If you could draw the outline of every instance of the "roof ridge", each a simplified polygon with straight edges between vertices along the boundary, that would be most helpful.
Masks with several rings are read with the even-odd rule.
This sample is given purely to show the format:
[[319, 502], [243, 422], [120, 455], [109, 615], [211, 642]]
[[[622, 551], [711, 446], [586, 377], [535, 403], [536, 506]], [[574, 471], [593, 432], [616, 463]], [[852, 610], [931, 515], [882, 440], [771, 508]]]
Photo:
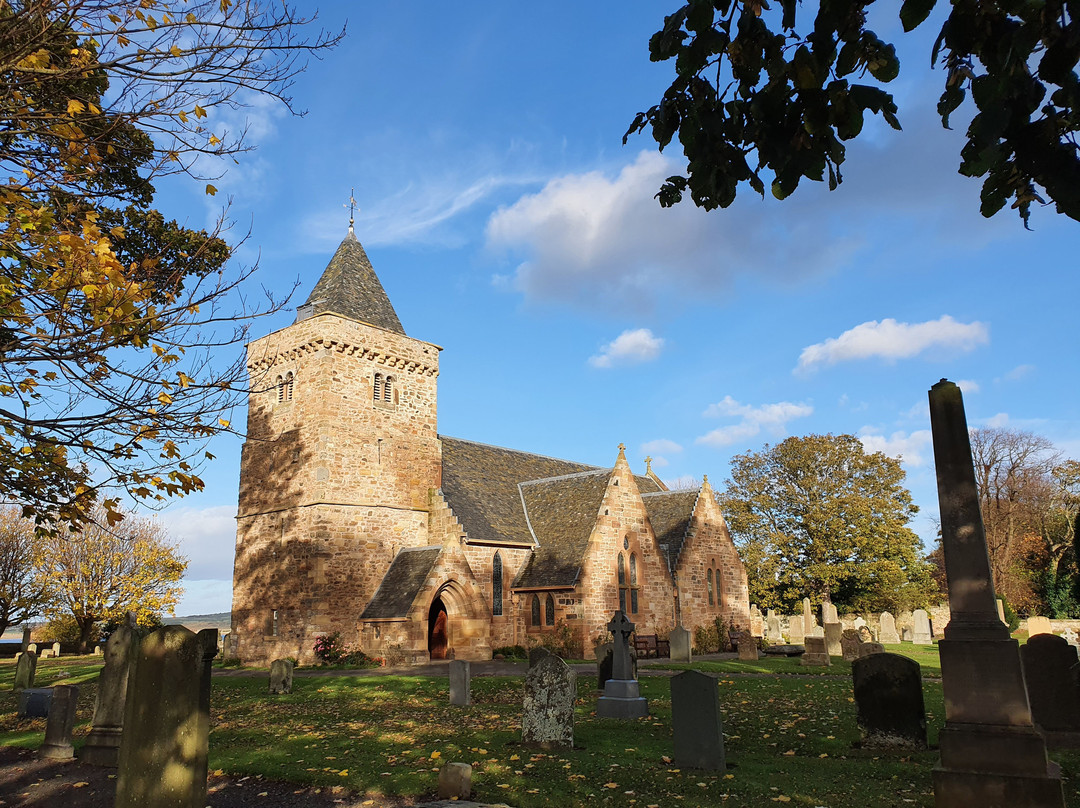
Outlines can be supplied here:
[[447, 439], [478, 446], [510, 452], [515, 454], [527, 456], [590, 467], [595, 470], [603, 470], [602, 467], [596, 466], [592, 464], [546, 455], [511, 448], [467, 439], [458, 438], [448, 435], [438, 434], [439, 440]]
[[672, 489], [641, 494], [642, 498], [647, 497], [666, 496], [680, 494], [688, 494], [692, 493], [696, 495], [700, 495], [700, 488], [686, 488], [682, 489]]
[[519, 488], [524, 485], [528, 485], [548, 482], [559, 481], [567, 479], [598, 475], [606, 473], [612, 473], [614, 469], [597, 468], [593, 470], [553, 476], [552, 477], [538, 478], [518, 482]]

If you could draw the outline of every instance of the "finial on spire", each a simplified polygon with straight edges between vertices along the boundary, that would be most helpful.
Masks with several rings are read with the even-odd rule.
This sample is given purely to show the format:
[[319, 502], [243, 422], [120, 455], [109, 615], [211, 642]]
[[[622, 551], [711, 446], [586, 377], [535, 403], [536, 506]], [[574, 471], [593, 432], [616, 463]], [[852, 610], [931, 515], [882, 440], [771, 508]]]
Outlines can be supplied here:
[[708, 485], [708, 476], [707, 474], [703, 474], [703, 485]]
[[646, 456], [644, 460], [646, 465], [646, 475], [652, 474], [651, 469], [652, 456]]
[[626, 448], [624, 443], [619, 443], [618, 448], [621, 455], [625, 452], [625, 448]]
[[354, 195], [354, 188], [350, 188], [349, 205], [343, 205], [343, 207], [348, 207], [350, 212], [349, 225], [349, 232], [353, 234], [354, 228], [354, 214], [357, 204]]

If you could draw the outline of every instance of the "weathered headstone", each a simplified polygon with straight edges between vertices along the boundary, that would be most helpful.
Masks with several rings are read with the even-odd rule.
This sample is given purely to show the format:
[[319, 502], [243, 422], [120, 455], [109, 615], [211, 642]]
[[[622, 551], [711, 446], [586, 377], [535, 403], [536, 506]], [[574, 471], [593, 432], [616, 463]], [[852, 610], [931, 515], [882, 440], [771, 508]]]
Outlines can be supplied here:
[[824, 601], [822, 604], [822, 624], [833, 623], [840, 623], [836, 607], [831, 601]]
[[611, 621], [607, 626], [613, 637], [613, 658], [612, 677], [604, 684], [604, 695], [597, 699], [597, 717], [629, 719], [638, 718], [648, 714], [647, 700], [640, 696], [639, 684], [633, 676], [631, 657], [629, 646], [629, 638], [635, 627], [622, 611], [616, 611]]
[[291, 694], [293, 681], [294, 663], [288, 659], [276, 659], [271, 662], [269, 677], [269, 694]]
[[882, 644], [872, 641], [867, 642], [861, 642], [858, 647], [857, 654], [858, 658], [862, 658], [870, 655], [882, 653], [886, 650]]
[[914, 628], [912, 643], [920, 645], [933, 645], [933, 639], [928, 615], [926, 611], [922, 609], [916, 609], [913, 613]]
[[901, 630], [901, 642], [913, 642], [914, 635], [912, 628], [908, 626], [904, 626]]
[[861, 643], [858, 632], [854, 629], [844, 629], [841, 634], [841, 647], [842, 657], [844, 661], [852, 661], [858, 657], [858, 648]]
[[28, 627], [24, 627], [21, 640], [20, 651], [25, 652], [29, 647], [31, 640], [31, 629]]
[[835, 656], [839, 657], [843, 655], [841, 639], [843, 631], [842, 623], [837, 622], [828, 622], [824, 624], [824, 634], [826, 642], [827, 652], [830, 656]]
[[1078, 641], [1078, 636], [1074, 630], [1070, 627], [1066, 627], [1066, 628], [1061, 635], [1067, 642], [1075, 648], [1080, 646], [1080, 641]]
[[38, 651], [38, 647], [36, 643], [31, 642], [25, 650], [34, 652], [36, 654]]
[[42, 649], [39, 655], [39, 659], [43, 660], [52, 657], [52, 653], [51, 649], [47, 648], [46, 649]]
[[925, 749], [927, 744], [925, 709], [919, 663], [907, 657], [890, 653], [876, 653], [855, 660], [852, 665], [854, 692], [857, 708], [857, 719], [862, 735], [862, 745], [869, 747], [899, 747]]
[[709, 770], [723, 770], [725, 766], [725, 756], [719, 698], [718, 681], [716, 677], [696, 671], [685, 671], [671, 678], [672, 726], [675, 764], [682, 767]]
[[76, 715], [76, 710], [79, 688], [73, 685], [57, 685], [52, 688], [53, 696], [46, 724], [44, 743], [37, 752], [40, 757], [48, 759], [67, 760], [74, 757], [74, 751], [71, 741]]
[[853, 622], [853, 627], [857, 630], [867, 626], [866, 620], [861, 616], [857, 616]]
[[794, 616], [789, 619], [788, 638], [790, 644], [797, 645], [801, 645], [804, 640], [806, 632], [804, 630], [804, 622], [801, 616]]
[[211, 661], [217, 652], [217, 629], [206, 629], [196, 634], [181, 626], [166, 626], [152, 632], [141, 641], [130, 676], [119, 757], [115, 808], [202, 808], [206, 803]]
[[813, 609], [809, 597], [804, 597], [802, 604], [803, 633], [807, 636], [812, 635], [813, 630], [817, 624], [813, 613]]
[[33, 687], [35, 678], [38, 658], [36, 653], [32, 650], [28, 650], [17, 654], [16, 662], [13, 691], [18, 692], [24, 689]]
[[19, 718], [43, 718], [48, 716], [51, 706], [53, 695], [53, 688], [25, 688], [19, 692], [17, 714]]
[[471, 796], [471, 788], [472, 766], [466, 763], [456, 762], [447, 762], [441, 767], [438, 777], [438, 796], [440, 800], [468, 800]]
[[1051, 634], [1039, 634], [1030, 638], [1020, 649], [1025, 681], [1033, 720], [1042, 730], [1052, 744], [1064, 742], [1080, 740], [1080, 691], [1076, 682], [1077, 650], [1062, 637]]
[[57, 658], [59, 657], [61, 653], [60, 646], [60, 642], [54, 642], [52, 645], [52, 657]]
[[993, 584], [961, 392], [957, 385], [943, 380], [930, 389], [929, 399], [938, 488], [943, 557], [948, 587], [951, 618], [939, 646], [946, 719], [939, 736], [940, 762], [933, 772], [935, 798], [938, 808], [984, 808], [999, 805], [1015, 808], [1065, 808], [1060, 767], [1047, 761], [1045, 740], [1033, 726], [1017, 644], [997, 616]]
[[900, 644], [900, 638], [897, 632], [895, 621], [891, 613], [886, 611], [881, 613], [879, 619], [879, 639], [882, 644]]
[[864, 624], [857, 629], [860, 642], [866, 643], [874, 641], [873, 633], [868, 626]]
[[772, 644], [782, 643], [783, 640], [779, 616], [778, 618], [770, 609], [770, 613], [766, 620], [766, 637]]
[[93, 656], [103, 656], [103, 650], [102, 645], [98, 644], [93, 647]]
[[79, 756], [82, 762], [92, 765], [115, 767], [121, 742], [129, 676], [134, 662], [142, 632], [128, 625], [122, 625], [112, 632], [106, 644], [104, 664], [99, 679], [92, 729], [84, 746], [80, 749]]
[[743, 636], [738, 639], [738, 659], [745, 661], [757, 661], [759, 658], [759, 651], [758, 640], [751, 636]]
[[750, 631], [752, 636], [760, 638], [764, 636], [764, 619], [759, 609], [756, 605], [752, 605], [750, 609]]
[[800, 659], [801, 666], [831, 666], [831, 661], [827, 649], [825, 638], [821, 637], [807, 637], [804, 642], [805, 648], [805, 652]]
[[551, 748], [572, 748], [574, 739], [574, 704], [576, 697], [576, 674], [563, 660], [549, 654], [526, 673], [522, 723], [522, 743]]
[[456, 706], [468, 706], [472, 704], [471, 695], [471, 666], [468, 661], [452, 660], [449, 666], [449, 688], [450, 704]]
[[681, 626], [677, 626], [669, 633], [670, 655], [671, 662], [679, 662], [690, 663], [692, 660], [692, 638], [689, 630]]
[[546, 648], [542, 646], [537, 646], [529, 650], [528, 661], [528, 668], [531, 669], [543, 659], [551, 655], [550, 651]]
[[1028, 618], [1027, 623], [1027, 628], [1029, 637], [1044, 634], [1053, 634], [1052, 626], [1049, 618], [1042, 616], [1033, 616]]

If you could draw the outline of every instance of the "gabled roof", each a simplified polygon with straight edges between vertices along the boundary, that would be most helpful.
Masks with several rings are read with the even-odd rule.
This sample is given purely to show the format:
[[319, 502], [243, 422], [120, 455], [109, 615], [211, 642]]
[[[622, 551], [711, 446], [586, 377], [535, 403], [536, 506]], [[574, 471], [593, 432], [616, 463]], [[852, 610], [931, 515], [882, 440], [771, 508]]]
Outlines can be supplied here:
[[403, 548], [398, 552], [375, 594], [361, 615], [361, 619], [396, 618], [403, 618], [407, 616], [409, 609], [426, 580], [442, 548], [438, 546]]
[[642, 499], [644, 503], [658, 543], [665, 554], [670, 572], [675, 570], [680, 553], [688, 531], [694, 509], [698, 499], [699, 490], [685, 490], [643, 494]]
[[373, 325], [382, 329], [404, 335], [404, 330], [396, 313], [363, 248], [350, 226], [349, 232], [341, 243], [303, 306], [297, 309], [297, 322], [323, 312], [330, 312]]

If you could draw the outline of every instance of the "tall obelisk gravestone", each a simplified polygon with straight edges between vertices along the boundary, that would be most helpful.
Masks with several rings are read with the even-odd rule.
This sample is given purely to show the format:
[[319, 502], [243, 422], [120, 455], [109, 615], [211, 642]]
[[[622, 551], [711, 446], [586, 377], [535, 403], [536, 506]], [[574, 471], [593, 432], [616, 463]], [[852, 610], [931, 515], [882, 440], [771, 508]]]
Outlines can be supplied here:
[[958, 386], [944, 379], [928, 391], [939, 496], [942, 538], [951, 617], [939, 646], [945, 704], [946, 722], [939, 736], [940, 762], [933, 774], [936, 805], [940, 808], [1064, 808], [1064, 799], [1059, 766], [1048, 761], [1044, 739], [1033, 726], [1017, 643], [998, 617], [987, 549], [980, 511], [962, 396]]

